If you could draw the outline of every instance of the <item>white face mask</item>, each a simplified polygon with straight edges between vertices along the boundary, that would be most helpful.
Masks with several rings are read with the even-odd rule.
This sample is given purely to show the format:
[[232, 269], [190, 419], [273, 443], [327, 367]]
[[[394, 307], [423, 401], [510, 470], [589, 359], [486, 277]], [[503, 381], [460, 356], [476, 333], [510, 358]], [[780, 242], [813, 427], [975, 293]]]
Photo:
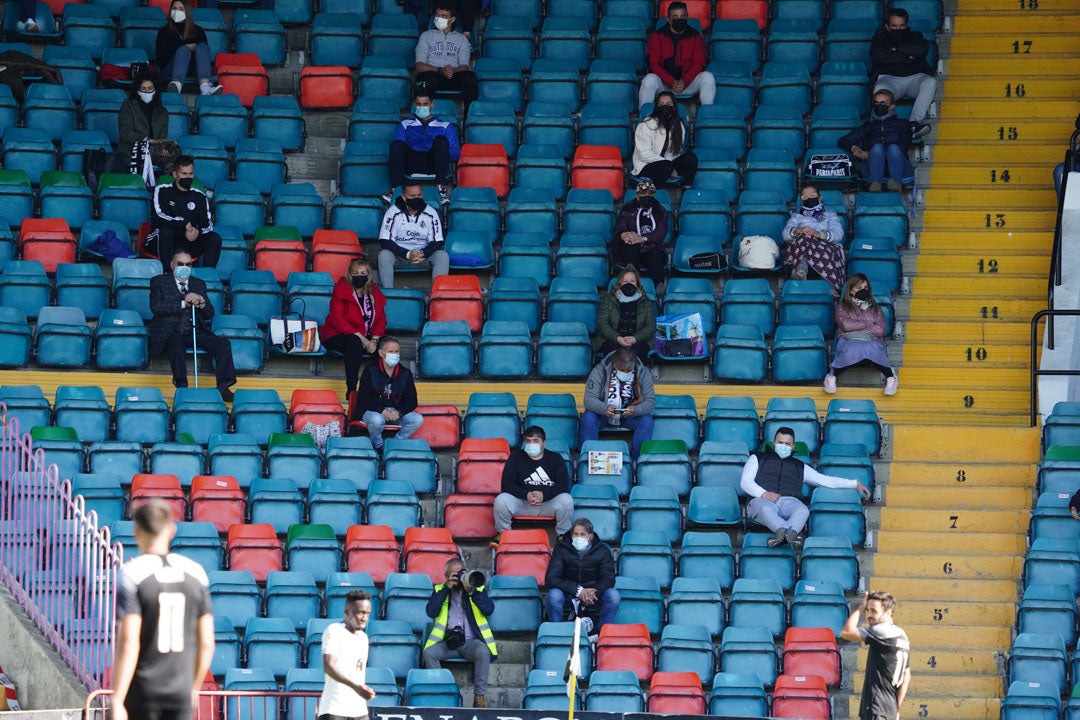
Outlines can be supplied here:
[[621, 382], [625, 383], [629, 382], [633, 379], [634, 375], [633, 371], [621, 371], [617, 370], [615, 373], [616, 378]]
[[785, 459], [791, 456], [793, 449], [791, 446], [783, 444], [774, 444], [774, 450], [781, 459]]
[[173, 22], [180, 23], [184, 22], [186, 19], [186, 12], [183, 10], [175, 9], [170, 12], [170, 16]]
[[153, 91], [149, 92], [145, 92], [140, 90], [138, 94], [142, 102], [148, 104], [152, 102], [156, 94], [157, 93]]
[[441, 17], [436, 17], [434, 20], [434, 25], [437, 30], [441, 31], [446, 32], [450, 26], [450, 19]]
[[524, 443], [523, 448], [525, 453], [532, 458], [536, 458], [540, 456], [542, 452], [542, 448], [540, 443], [531, 442], [533, 443]]
[[397, 366], [400, 360], [400, 353], [386, 353], [383, 360], [384, 364], [387, 368], [393, 368]]
[[585, 537], [572, 537], [572, 543], [573, 547], [579, 552], [583, 551], [589, 547], [590, 543], [589, 539]]

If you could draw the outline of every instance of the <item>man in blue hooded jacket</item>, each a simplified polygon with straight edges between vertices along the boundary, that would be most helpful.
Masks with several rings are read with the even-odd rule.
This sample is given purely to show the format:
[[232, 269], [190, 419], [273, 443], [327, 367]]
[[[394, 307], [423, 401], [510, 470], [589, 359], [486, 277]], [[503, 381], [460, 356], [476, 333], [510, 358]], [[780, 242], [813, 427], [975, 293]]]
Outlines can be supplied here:
[[[430, 90], [420, 88], [415, 91], [413, 115], [400, 122], [390, 146], [389, 161], [391, 180], [394, 187], [405, 185], [407, 174], [433, 174], [437, 181], [441, 204], [448, 204], [450, 197], [448, 183], [450, 172], [450, 163], [458, 160], [460, 156], [460, 146], [456, 128], [453, 123], [439, 118], [433, 111], [434, 101]], [[382, 198], [389, 203], [393, 196], [393, 186]]]

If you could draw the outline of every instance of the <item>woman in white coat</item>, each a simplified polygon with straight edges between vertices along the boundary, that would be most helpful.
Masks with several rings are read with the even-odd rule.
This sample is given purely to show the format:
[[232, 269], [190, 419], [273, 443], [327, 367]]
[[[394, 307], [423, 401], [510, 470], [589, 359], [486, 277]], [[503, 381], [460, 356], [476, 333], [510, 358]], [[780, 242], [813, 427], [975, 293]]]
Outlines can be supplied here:
[[632, 175], [650, 179], [659, 188], [675, 178], [681, 178], [682, 188], [691, 188], [698, 164], [697, 156], [687, 150], [686, 129], [678, 116], [674, 94], [669, 91], [661, 91], [656, 97], [652, 114], [643, 119], [635, 130]]

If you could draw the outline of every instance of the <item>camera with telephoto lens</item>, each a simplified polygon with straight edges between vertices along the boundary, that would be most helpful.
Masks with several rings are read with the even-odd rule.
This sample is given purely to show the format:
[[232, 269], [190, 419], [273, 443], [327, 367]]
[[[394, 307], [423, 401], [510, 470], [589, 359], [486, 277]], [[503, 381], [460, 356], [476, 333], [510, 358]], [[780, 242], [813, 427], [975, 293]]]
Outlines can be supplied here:
[[444, 641], [448, 649], [454, 650], [465, 644], [465, 633], [462, 626], [456, 626], [447, 631]]

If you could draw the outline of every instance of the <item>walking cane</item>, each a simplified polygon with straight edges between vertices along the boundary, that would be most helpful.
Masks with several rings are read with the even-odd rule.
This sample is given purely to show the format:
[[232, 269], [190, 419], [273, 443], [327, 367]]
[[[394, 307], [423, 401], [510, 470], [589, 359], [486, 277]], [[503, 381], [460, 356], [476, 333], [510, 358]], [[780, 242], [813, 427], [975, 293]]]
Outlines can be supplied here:
[[194, 380], [195, 388], [199, 388], [198, 363], [198, 354], [196, 324], [196, 305], [191, 305], [192, 319], [192, 329], [193, 351]]

